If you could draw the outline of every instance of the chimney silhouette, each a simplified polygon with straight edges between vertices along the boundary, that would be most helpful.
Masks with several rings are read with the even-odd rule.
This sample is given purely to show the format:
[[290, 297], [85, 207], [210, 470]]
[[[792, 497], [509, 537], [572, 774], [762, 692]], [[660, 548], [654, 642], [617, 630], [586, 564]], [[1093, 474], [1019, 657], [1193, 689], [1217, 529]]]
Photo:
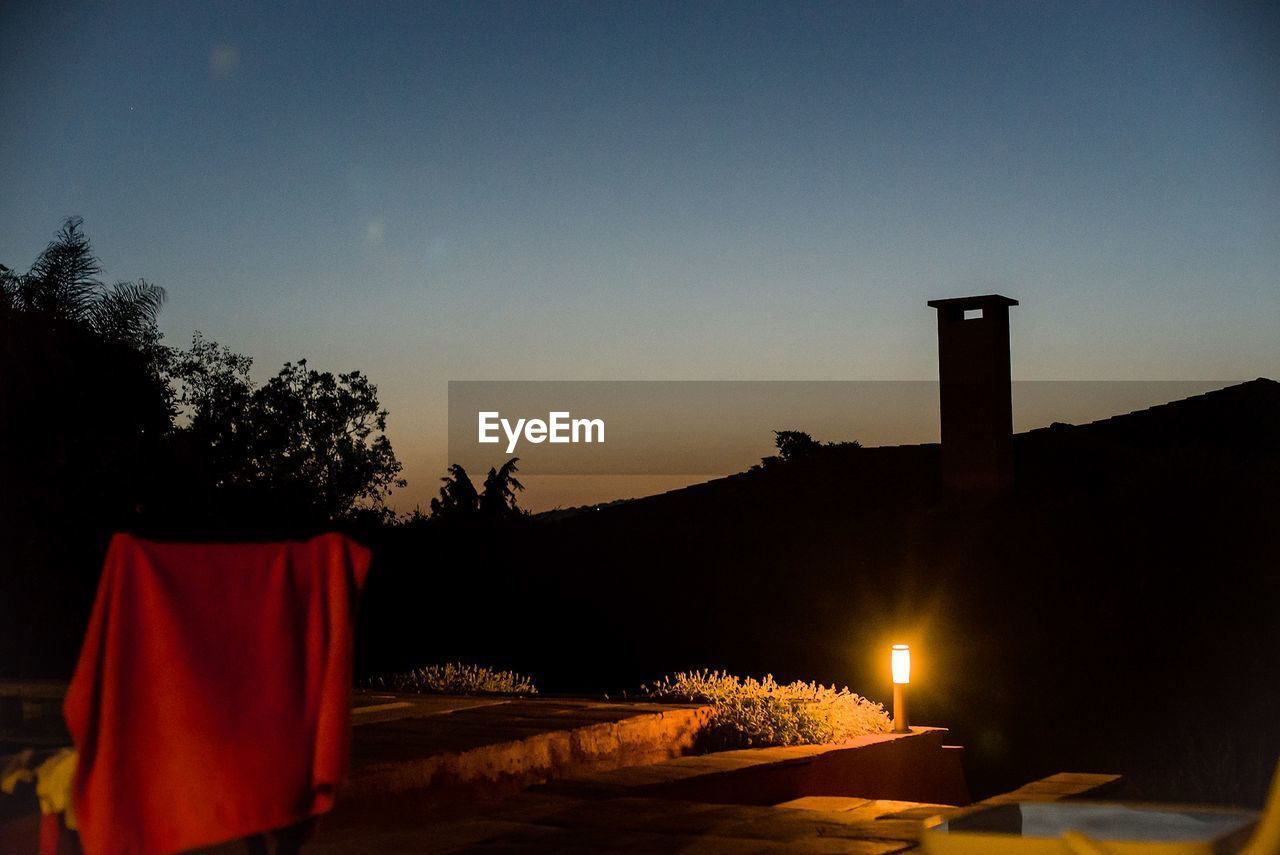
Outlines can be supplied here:
[[1013, 479], [1011, 380], [1008, 307], [1018, 305], [1018, 301], [998, 294], [927, 301], [937, 311], [938, 325], [942, 464], [943, 484], [957, 492], [1000, 492], [1011, 487]]

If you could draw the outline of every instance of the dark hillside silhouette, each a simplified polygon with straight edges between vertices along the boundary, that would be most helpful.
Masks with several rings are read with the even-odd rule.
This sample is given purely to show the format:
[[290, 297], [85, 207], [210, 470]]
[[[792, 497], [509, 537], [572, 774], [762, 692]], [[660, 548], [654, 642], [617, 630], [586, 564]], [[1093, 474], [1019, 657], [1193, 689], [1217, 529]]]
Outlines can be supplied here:
[[846, 683], [875, 697], [888, 691], [878, 653], [899, 633], [910, 633], [922, 665], [914, 700], [916, 721], [950, 725], [964, 745], [975, 790], [990, 791], [1063, 768], [1104, 768], [1130, 774], [1138, 796], [1258, 803], [1280, 741], [1273, 710], [1280, 707], [1280, 623], [1273, 614], [1280, 595], [1280, 383], [1258, 380], [1172, 404], [1083, 426], [1059, 426], [1014, 437], [1015, 491], [1000, 502], [974, 502], [943, 489], [939, 445], [869, 448], [821, 447], [802, 459], [595, 511], [493, 532], [481, 541], [389, 532], [366, 599], [360, 656], [369, 671], [452, 658], [476, 658], [534, 673], [552, 690], [620, 690], [674, 669], [706, 666]]

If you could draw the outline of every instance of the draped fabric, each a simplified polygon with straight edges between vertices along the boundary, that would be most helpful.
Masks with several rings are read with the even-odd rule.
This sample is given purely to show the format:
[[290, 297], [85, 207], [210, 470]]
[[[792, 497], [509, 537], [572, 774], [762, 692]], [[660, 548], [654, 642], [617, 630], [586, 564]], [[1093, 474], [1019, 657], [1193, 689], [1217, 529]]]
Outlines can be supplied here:
[[169, 853], [213, 844], [293, 824], [329, 810], [346, 767], [349, 748], [354, 606], [371, 560], [367, 550], [339, 534], [326, 534], [304, 542], [253, 544], [177, 544], [153, 542], [118, 533], [110, 545], [85, 641], [63, 710], [79, 754], [73, 798], [86, 853]]

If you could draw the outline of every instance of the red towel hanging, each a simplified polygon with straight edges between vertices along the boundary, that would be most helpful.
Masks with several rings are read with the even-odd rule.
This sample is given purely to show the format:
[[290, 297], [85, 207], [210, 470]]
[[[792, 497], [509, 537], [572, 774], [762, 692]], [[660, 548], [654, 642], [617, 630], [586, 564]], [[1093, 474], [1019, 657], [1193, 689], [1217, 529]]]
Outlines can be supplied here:
[[328, 534], [303, 542], [255, 544], [178, 544], [151, 542], [119, 533], [110, 545], [84, 645], [63, 709], [80, 756], [73, 796], [86, 853], [169, 853], [217, 843], [292, 824], [329, 810], [346, 767], [349, 746], [354, 606], [369, 566], [370, 552], [341, 535]]

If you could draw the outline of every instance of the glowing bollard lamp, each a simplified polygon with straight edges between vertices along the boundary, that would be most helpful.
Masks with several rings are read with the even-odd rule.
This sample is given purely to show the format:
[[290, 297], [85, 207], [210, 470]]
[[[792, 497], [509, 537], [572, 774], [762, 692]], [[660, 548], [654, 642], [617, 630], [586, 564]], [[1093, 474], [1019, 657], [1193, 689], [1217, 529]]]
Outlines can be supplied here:
[[893, 686], [893, 732], [898, 733], [909, 733], [909, 720], [907, 704], [907, 686], [910, 680], [910, 653], [909, 646], [905, 644], [896, 644], [892, 646], [891, 663]]

